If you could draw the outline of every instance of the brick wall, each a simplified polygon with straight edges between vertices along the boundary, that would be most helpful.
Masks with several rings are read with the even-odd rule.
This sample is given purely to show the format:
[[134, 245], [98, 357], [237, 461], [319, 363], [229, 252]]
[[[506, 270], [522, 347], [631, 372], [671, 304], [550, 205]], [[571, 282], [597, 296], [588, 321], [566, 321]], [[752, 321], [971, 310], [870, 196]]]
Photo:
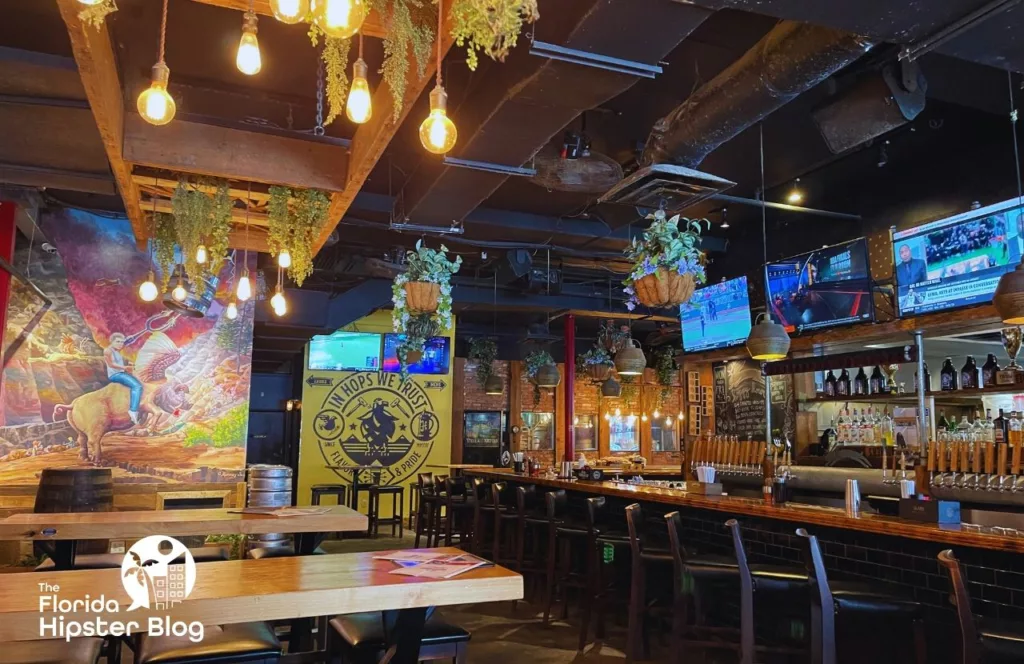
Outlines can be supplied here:
[[509, 361], [494, 361], [493, 366], [494, 372], [502, 378], [504, 389], [502, 395], [487, 395], [478, 381], [476, 373], [478, 367], [477, 362], [466, 360], [463, 367], [463, 402], [464, 410], [472, 410], [509, 411], [509, 391], [508, 387], [509, 373]]

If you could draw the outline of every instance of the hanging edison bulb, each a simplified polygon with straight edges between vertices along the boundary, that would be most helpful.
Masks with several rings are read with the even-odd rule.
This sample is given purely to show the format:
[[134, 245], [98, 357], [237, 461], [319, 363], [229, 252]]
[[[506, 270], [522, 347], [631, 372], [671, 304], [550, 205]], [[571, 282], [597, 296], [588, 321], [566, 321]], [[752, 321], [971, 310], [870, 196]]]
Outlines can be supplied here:
[[173, 99], [167, 91], [170, 70], [163, 62], [158, 62], [152, 68], [151, 86], [139, 95], [137, 102], [137, 108], [142, 118], [151, 124], [159, 126], [169, 123], [175, 115], [176, 105]]
[[287, 304], [280, 285], [280, 283], [277, 287], [275, 294], [271, 299], [270, 303], [276, 315], [280, 317], [285, 315], [287, 311]]
[[249, 272], [247, 268], [244, 268], [241, 277], [239, 278], [236, 291], [236, 295], [239, 301], [248, 301], [252, 296], [252, 291], [251, 282], [249, 276]]
[[104, 0], [78, 0], [79, 3], [85, 5], [89, 6], [93, 6], [101, 3]]
[[368, 121], [372, 115], [371, 96], [367, 79], [367, 65], [360, 56], [353, 65], [353, 77], [346, 105], [346, 114], [349, 120], [357, 124], [362, 124]]
[[309, 13], [309, 0], [271, 0], [271, 10], [275, 18], [285, 24], [296, 24], [303, 21]]
[[323, 31], [328, 37], [347, 38], [351, 37], [359, 31], [368, 13], [368, 4], [363, 0], [312, 0], [311, 9], [315, 25]]
[[684, 416], [681, 410], [677, 415], [677, 419], [681, 421], [684, 419]]
[[244, 74], [252, 76], [258, 73], [261, 69], [261, 56], [257, 36], [257, 15], [250, 10], [244, 13], [242, 32], [236, 58], [236, 67]]
[[655, 419], [659, 418], [660, 414], [659, 415], [659, 410], [656, 408], [653, 412], [652, 416]]
[[201, 265], [206, 263], [208, 259], [208, 253], [207, 248], [202, 243], [197, 247], [195, 259], [197, 263]]
[[453, 148], [457, 140], [457, 129], [446, 113], [447, 99], [447, 93], [439, 83], [430, 93], [430, 113], [420, 126], [419, 134], [422, 145], [429, 152], [436, 154], [445, 154]]
[[290, 254], [287, 250], [283, 250], [278, 254], [277, 261], [279, 267], [288, 269], [292, 265], [292, 260]]
[[173, 299], [179, 302], [184, 302], [187, 296], [187, 292], [184, 286], [181, 278], [180, 277], [176, 286], [172, 291], [171, 295]]
[[140, 299], [146, 302], [151, 302], [157, 299], [159, 294], [159, 290], [154, 281], [154, 274], [151, 269], [147, 278], [142, 284], [140, 284], [138, 292]]
[[226, 309], [226, 317], [230, 320], [235, 320], [238, 315], [238, 311], [237, 304], [233, 298], [229, 303]]
[[643, 412], [641, 417], [641, 421], [643, 422], [647, 422], [648, 420], [648, 418], [646, 412]]
[[621, 417], [621, 410], [620, 408], [616, 408], [615, 411], [615, 417], [617, 418]]

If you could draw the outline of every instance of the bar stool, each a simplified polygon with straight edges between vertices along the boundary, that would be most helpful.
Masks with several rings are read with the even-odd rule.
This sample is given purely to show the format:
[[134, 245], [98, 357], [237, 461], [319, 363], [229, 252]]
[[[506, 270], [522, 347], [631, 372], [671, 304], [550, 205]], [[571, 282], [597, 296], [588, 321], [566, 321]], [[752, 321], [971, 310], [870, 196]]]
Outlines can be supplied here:
[[492, 545], [492, 562], [518, 571], [518, 545], [517, 541], [519, 533], [518, 524], [520, 520], [519, 505], [514, 492], [509, 490], [507, 482], [495, 482], [490, 485], [491, 502], [494, 507], [493, 514]]
[[311, 486], [311, 505], [321, 505], [321, 499], [325, 496], [336, 496], [337, 506], [346, 505], [346, 486], [341, 484], [316, 484]]
[[99, 638], [78, 638], [68, 641], [61, 639], [7, 643], [3, 644], [3, 661], [8, 664], [96, 664], [99, 660], [104, 640]]
[[493, 514], [495, 510], [492, 489], [493, 483], [483, 482], [477, 488], [473, 519], [473, 536], [471, 550], [475, 555], [493, 560], [493, 537], [487, 537], [488, 531], [493, 532]]
[[413, 530], [415, 518], [418, 516], [419, 496], [419, 482], [418, 479], [409, 483], [408, 488], [409, 492], [408, 511], [408, 520], [407, 525], [408, 529]]
[[[546, 515], [545, 500], [536, 489], [534, 485], [516, 487], [516, 500], [518, 513], [516, 547], [516, 569], [530, 582], [531, 588], [535, 591], [539, 581], [544, 581], [540, 588], [546, 588], [547, 570], [547, 563], [543, 554], [544, 546], [547, 539], [548, 519]], [[531, 597], [536, 595], [531, 591]]]
[[272, 664], [280, 661], [282, 650], [281, 644], [268, 624], [263, 622], [219, 626], [206, 626], [202, 642], [194, 643], [186, 636], [166, 636], [152, 637], [147, 634], [137, 636], [134, 654], [134, 664]]
[[357, 511], [359, 510], [359, 492], [368, 490], [372, 486], [379, 483], [381, 474], [381, 470], [370, 469], [364, 472], [369, 472], [370, 482], [364, 482], [360, 480], [362, 471], [358, 470], [353, 470], [353, 482], [351, 488], [351, 508]]
[[648, 633], [648, 618], [659, 617], [671, 609], [671, 597], [666, 595], [663, 583], [660, 588], [661, 592], [652, 599], [648, 597], [647, 579], [658, 581], [665, 578], [672, 578], [674, 560], [667, 547], [655, 546], [644, 521], [640, 504], [632, 504], [626, 507], [626, 521], [628, 530], [631, 555], [631, 577], [629, 598], [627, 642], [626, 656], [634, 661], [647, 658], [649, 652]]
[[[391, 526], [391, 536], [395, 537], [395, 527], [398, 527], [398, 538], [402, 537], [404, 518], [403, 510], [404, 500], [404, 488], [400, 485], [386, 485], [374, 484], [369, 487], [369, 525], [372, 532], [372, 537], [377, 538], [379, 531], [380, 524]], [[390, 495], [392, 499], [392, 516], [383, 520], [380, 516], [380, 499], [382, 495]]]
[[597, 614], [595, 638], [604, 638], [604, 619], [608, 606], [612, 603], [612, 599], [621, 589], [617, 587], [614, 571], [604, 558], [605, 548], [611, 548], [613, 555], [612, 562], [620, 557], [616, 553], [624, 553], [629, 550], [630, 542], [628, 532], [617, 529], [610, 523], [606, 497], [598, 496], [586, 499], [587, 533], [587, 545], [585, 574], [587, 585], [582, 603], [582, 613], [578, 648], [581, 652], [585, 647], [588, 640], [592, 612], [596, 608]]
[[444, 501], [445, 513], [443, 517], [445, 533], [445, 546], [452, 546], [454, 532], [458, 531], [460, 547], [466, 546], [471, 547], [472, 524], [476, 501], [475, 496], [475, 490], [482, 481], [477, 478], [471, 479], [460, 477], [446, 477]]
[[[377, 664], [388, 648], [390, 630], [381, 612], [370, 612], [338, 616], [331, 620], [327, 648], [329, 664]], [[446, 621], [435, 611], [425, 622], [420, 643], [419, 661], [452, 660], [454, 664], [466, 664], [468, 660], [468, 644], [471, 633]]]
[[993, 620], [986, 618], [976, 621], [971, 609], [971, 599], [966, 587], [961, 566], [951, 550], [942, 550], [938, 555], [939, 562], [949, 577], [953, 592], [952, 600], [956, 606], [961, 635], [961, 652], [956, 661], [962, 664], [985, 664], [999, 662], [1024, 662], [1024, 624]]
[[435, 479], [432, 473], [426, 472], [417, 474], [417, 485], [415, 491], [417, 497], [417, 511], [415, 533], [415, 548], [420, 548], [421, 536], [425, 535], [427, 548], [435, 546], [432, 535], [437, 531], [437, 523], [440, 519], [440, 507], [441, 497], [435, 488]]
[[811, 599], [811, 664], [837, 664], [837, 639], [836, 627], [837, 619], [862, 616], [876, 619], [879, 626], [902, 620], [911, 623], [914, 639], [915, 661], [919, 664], [927, 662], [926, 646], [922, 606], [913, 600], [891, 592], [881, 585], [844, 582], [829, 582], [824, 565], [821, 550], [816, 537], [810, 534], [802, 527], [795, 531], [804, 544]]
[[543, 624], [548, 625], [553, 604], [560, 598], [562, 602], [561, 618], [565, 619], [568, 614], [568, 588], [585, 590], [587, 586], [586, 576], [579, 571], [584, 565], [573, 565], [574, 553], [582, 554], [588, 532], [586, 526], [572, 521], [568, 513], [568, 499], [564, 489], [546, 493], [545, 498], [548, 523], [548, 535], [546, 585], [546, 598]]

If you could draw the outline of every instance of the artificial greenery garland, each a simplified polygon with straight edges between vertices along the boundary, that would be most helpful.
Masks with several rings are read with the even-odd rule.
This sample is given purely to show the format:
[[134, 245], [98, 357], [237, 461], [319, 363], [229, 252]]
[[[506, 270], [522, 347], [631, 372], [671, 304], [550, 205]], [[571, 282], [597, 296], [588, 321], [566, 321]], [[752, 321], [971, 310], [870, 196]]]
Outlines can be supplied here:
[[[174, 229], [181, 252], [185, 273], [192, 284], [201, 284], [208, 274], [217, 274], [227, 253], [233, 203], [228, 183], [222, 180], [212, 183], [216, 188], [213, 195], [203, 191], [201, 187], [180, 179], [171, 199]], [[207, 264], [199, 264], [196, 259], [196, 250], [201, 244], [206, 246], [208, 257]]]
[[419, 0], [370, 0], [371, 8], [384, 18], [386, 33], [383, 39], [384, 59], [379, 70], [392, 95], [392, 115], [396, 122], [401, 118], [409, 70], [409, 53], [411, 52], [416, 63], [418, 77], [423, 77], [434, 49], [434, 33], [432, 27], [437, 16]]
[[626, 306], [631, 312], [639, 303], [634, 286], [641, 278], [656, 273], [660, 267], [680, 274], [691, 273], [696, 284], [706, 283], [705, 256], [699, 247], [702, 222], [710, 227], [709, 220], [694, 220], [682, 218], [678, 215], [668, 218], [661, 209], [646, 217], [653, 222], [640, 239], [634, 237], [623, 253], [633, 264], [633, 268], [623, 283], [627, 297]]
[[115, 0], [103, 0], [97, 4], [88, 6], [78, 12], [78, 18], [83, 22], [90, 25], [97, 30], [102, 27], [105, 18], [110, 14], [118, 10]]
[[166, 213], [156, 213], [154, 217], [154, 228], [152, 240], [154, 251], [154, 258], [159, 269], [161, 278], [161, 291], [166, 291], [171, 277], [176, 265], [175, 249], [177, 244], [177, 235], [173, 215]]
[[439, 334], [441, 330], [440, 325], [429, 313], [410, 317], [403, 333], [404, 335], [396, 348], [396, 354], [399, 360], [401, 378], [403, 382], [408, 379], [410, 362], [408, 357], [411, 352], [418, 351], [422, 352], [427, 342], [430, 338]]
[[503, 62], [511, 49], [515, 46], [524, 23], [532, 23], [539, 18], [537, 0], [455, 0], [452, 10], [452, 35], [458, 46], [467, 48], [467, 65], [470, 70], [475, 70], [478, 63], [478, 51], [482, 51], [488, 56], [497, 61]]
[[479, 337], [470, 339], [469, 359], [477, 362], [476, 378], [481, 388], [485, 388], [487, 381], [494, 373], [493, 363], [497, 357], [497, 345], [494, 339]]
[[533, 385], [534, 390], [533, 397], [533, 404], [535, 408], [539, 404], [541, 396], [540, 387], [537, 382], [537, 375], [541, 368], [550, 365], [554, 365], [554, 359], [548, 351], [537, 349], [528, 353], [524, 359], [524, 368], [527, 376]]
[[331, 199], [324, 193], [314, 189], [299, 190], [294, 193], [289, 187], [273, 186], [269, 190], [270, 198], [268, 204], [268, 245], [271, 255], [276, 256], [285, 250], [291, 255], [291, 265], [287, 270], [289, 278], [300, 287], [313, 270], [313, 246], [328, 217]]
[[327, 106], [327, 115], [323, 119], [323, 125], [329, 125], [338, 117], [344, 114], [349, 83], [348, 74], [351, 39], [327, 37], [315, 23], [311, 23], [308, 34], [315, 48], [322, 34], [324, 38], [324, 43], [321, 55], [324, 67], [324, 95]]
[[657, 381], [662, 387], [660, 395], [660, 401], [663, 401], [671, 395], [671, 387], [679, 369], [675, 359], [675, 351], [670, 347], [662, 347], [655, 350], [653, 356], [653, 364]]

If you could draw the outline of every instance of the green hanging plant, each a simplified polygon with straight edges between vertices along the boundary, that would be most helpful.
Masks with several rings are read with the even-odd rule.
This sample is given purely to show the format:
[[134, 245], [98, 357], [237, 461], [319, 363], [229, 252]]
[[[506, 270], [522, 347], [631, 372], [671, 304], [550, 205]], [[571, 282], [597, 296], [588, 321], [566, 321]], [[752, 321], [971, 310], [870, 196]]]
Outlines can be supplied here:
[[403, 109], [410, 62], [409, 55], [410, 51], [416, 63], [418, 78], [424, 76], [434, 48], [434, 32], [432, 26], [436, 20], [436, 15], [419, 0], [370, 0], [371, 6], [384, 20], [386, 34], [383, 40], [384, 59], [379, 70], [392, 95], [393, 104], [392, 113], [394, 121], [399, 121]]
[[409, 353], [416, 351], [422, 352], [430, 338], [438, 335], [441, 331], [439, 322], [430, 314], [421, 314], [410, 318], [405, 327], [402, 338], [395, 350], [399, 361], [401, 378], [403, 382], [409, 378], [408, 368], [410, 364]]
[[653, 364], [657, 381], [662, 387], [660, 394], [660, 400], [663, 401], [671, 395], [671, 388], [674, 378], [678, 375], [679, 367], [675, 359], [675, 354], [672, 348], [667, 346], [656, 349], [653, 354]]
[[[233, 204], [228, 183], [224, 181], [214, 181], [215, 191], [211, 195], [198, 187], [181, 178], [171, 198], [174, 226], [185, 272], [190, 282], [194, 284], [202, 283], [208, 274], [217, 274], [226, 256], [231, 225], [231, 215]], [[200, 265], [196, 260], [196, 251], [200, 244], [207, 246], [208, 262]]]
[[481, 388], [485, 387], [488, 379], [494, 374], [494, 369], [493, 364], [497, 357], [497, 343], [490, 338], [477, 337], [470, 339], [469, 359], [477, 362], [476, 378]]
[[[344, 114], [349, 83], [348, 74], [351, 45], [351, 39], [325, 37], [321, 56], [324, 66], [324, 94], [327, 105], [327, 114], [323, 121], [323, 125], [329, 125], [338, 117]], [[315, 33], [320, 29], [311, 23], [310, 34], [315, 46], [317, 40]]]
[[287, 251], [292, 258], [291, 266], [287, 270], [288, 276], [300, 287], [313, 270], [313, 246], [328, 217], [330, 205], [330, 199], [326, 194], [318, 190], [312, 189], [293, 191], [287, 187], [273, 186], [269, 190], [270, 198], [268, 204], [268, 245], [271, 255], [276, 256], [283, 251]]
[[534, 390], [533, 399], [534, 408], [539, 404], [541, 396], [540, 388], [536, 380], [538, 373], [542, 367], [555, 364], [554, 359], [548, 351], [539, 349], [529, 352], [524, 359], [524, 368], [527, 376], [533, 385]]
[[82, 22], [87, 24], [98, 30], [102, 27], [106, 17], [110, 14], [118, 10], [115, 0], [103, 0], [97, 4], [88, 6], [79, 11], [78, 17]]
[[476, 70], [478, 63], [478, 51], [499, 62], [503, 62], [511, 49], [515, 47], [524, 23], [532, 23], [539, 19], [538, 0], [455, 0], [452, 9], [452, 35], [459, 47], [465, 46], [467, 54], [467, 65], [470, 70]]
[[173, 215], [168, 213], [156, 213], [154, 219], [154, 230], [152, 239], [154, 251], [154, 258], [159, 269], [162, 284], [161, 291], [166, 291], [176, 265], [175, 249], [177, 244], [177, 234]]
[[638, 386], [636, 382], [636, 376], [630, 375], [620, 375], [621, 388], [620, 397], [623, 404], [629, 404], [638, 396]]

